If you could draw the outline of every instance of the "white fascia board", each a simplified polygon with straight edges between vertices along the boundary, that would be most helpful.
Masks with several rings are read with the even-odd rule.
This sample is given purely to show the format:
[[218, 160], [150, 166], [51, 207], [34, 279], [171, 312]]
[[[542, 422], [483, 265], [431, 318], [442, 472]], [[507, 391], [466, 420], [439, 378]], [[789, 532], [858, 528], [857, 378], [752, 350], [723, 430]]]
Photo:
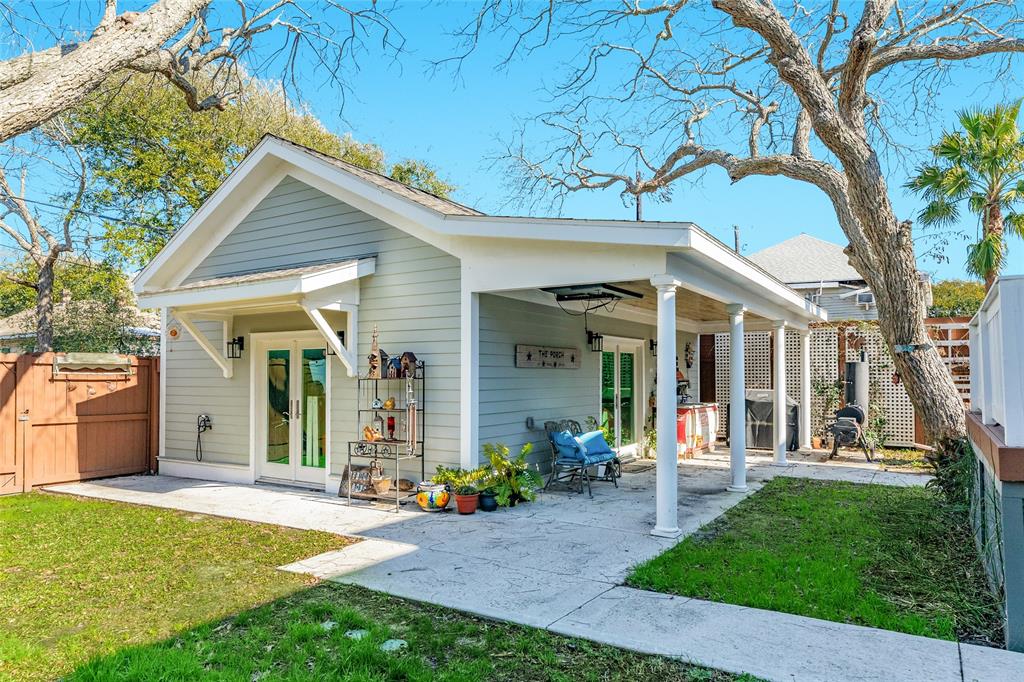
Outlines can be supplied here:
[[689, 246], [691, 233], [694, 227], [692, 223], [649, 223], [630, 221], [519, 217], [449, 215], [444, 218], [446, 231], [455, 236], [552, 241], [621, 245], [658, 246], [668, 248], [685, 248]]
[[330, 270], [298, 276], [255, 282], [247, 282], [150, 294], [140, 293], [138, 299], [140, 307], [173, 307], [177, 308], [207, 305], [221, 305], [237, 302], [307, 295], [356, 280], [375, 271], [375, 259], [367, 258]]
[[[743, 283], [734, 287], [727, 285], [725, 293], [734, 299], [725, 301], [720, 294], [711, 296], [724, 302], [749, 303], [749, 307], [760, 315], [774, 319], [784, 319], [806, 323], [827, 320], [827, 314], [824, 310], [727, 247], [696, 230], [691, 241], [692, 249], [677, 256], [696, 254], [701, 256], [700, 263], [709, 274], [714, 272], [720, 285], [730, 281]], [[684, 282], [691, 283], [691, 277], [700, 275], [688, 268], [674, 274], [682, 275]], [[755, 306], [767, 308], [767, 314], [754, 310]]]
[[789, 283], [785, 286], [795, 290], [810, 290], [825, 289], [840, 288], [844, 285], [837, 281], [820, 281], [822, 282]]
[[615, 247], [605, 244], [571, 242], [555, 243], [513, 239], [465, 238], [462, 246], [463, 284], [474, 292], [496, 292], [557, 286], [647, 280], [655, 273], [665, 272], [666, 252], [664, 248], [633, 245], [623, 245]]

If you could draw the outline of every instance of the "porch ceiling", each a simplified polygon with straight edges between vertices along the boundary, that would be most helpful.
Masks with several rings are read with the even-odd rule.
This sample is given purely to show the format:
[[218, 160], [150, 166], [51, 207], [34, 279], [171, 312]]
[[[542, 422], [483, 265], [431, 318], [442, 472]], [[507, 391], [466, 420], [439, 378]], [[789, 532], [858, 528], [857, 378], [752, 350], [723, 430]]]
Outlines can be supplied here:
[[[688, 289], [684, 284], [678, 288], [676, 296], [677, 316], [700, 323], [718, 323], [727, 321], [729, 316], [725, 303]], [[642, 294], [643, 298], [639, 299], [627, 299], [620, 304], [650, 312], [657, 313], [657, 291], [649, 281], [636, 280], [614, 283], [620, 287]], [[750, 320], [769, 322], [766, 318], [747, 312], [746, 317]]]

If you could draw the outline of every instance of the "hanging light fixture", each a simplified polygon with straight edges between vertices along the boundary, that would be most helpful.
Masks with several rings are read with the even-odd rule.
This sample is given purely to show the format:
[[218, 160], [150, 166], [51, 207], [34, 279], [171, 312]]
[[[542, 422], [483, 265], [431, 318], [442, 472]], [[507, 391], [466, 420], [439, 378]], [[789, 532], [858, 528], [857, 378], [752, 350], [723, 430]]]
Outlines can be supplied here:
[[244, 336], [237, 336], [228, 341], [227, 346], [227, 357], [230, 359], [239, 359], [242, 357], [242, 353], [244, 349]]
[[657, 357], [657, 341], [654, 339], [649, 339], [649, 349], [652, 356]]
[[588, 344], [592, 352], [603, 352], [603, 335], [597, 332], [587, 330], [587, 334]]

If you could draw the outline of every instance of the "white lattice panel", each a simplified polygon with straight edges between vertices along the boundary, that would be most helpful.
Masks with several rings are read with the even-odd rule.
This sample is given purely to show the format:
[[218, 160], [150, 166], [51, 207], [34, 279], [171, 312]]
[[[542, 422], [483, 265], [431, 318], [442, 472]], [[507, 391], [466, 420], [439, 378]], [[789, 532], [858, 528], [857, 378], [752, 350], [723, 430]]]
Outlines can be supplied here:
[[894, 384], [892, 380], [895, 368], [880, 332], [876, 329], [857, 329], [847, 330], [846, 361], [855, 361], [859, 359], [861, 350], [866, 350], [868, 354], [871, 401], [881, 405], [885, 413], [887, 442], [897, 444], [911, 444], [915, 441], [914, 416], [913, 406], [902, 383]]
[[812, 329], [810, 336], [810, 357], [812, 390], [811, 395], [811, 422], [812, 434], [820, 433], [823, 425], [823, 418], [824, 398], [815, 394], [814, 387], [816, 380], [824, 382], [835, 382], [838, 378], [838, 334], [835, 328], [826, 328]]
[[[859, 358], [858, 344], [868, 351], [872, 398], [883, 406], [888, 421], [886, 430], [891, 444], [909, 444], [914, 442], [914, 411], [902, 384], [892, 384], [893, 364], [880, 333], [874, 329], [865, 330], [851, 328], [846, 331], [847, 339], [846, 362]], [[811, 433], [819, 433], [822, 426], [824, 399], [813, 392], [814, 380], [832, 382], [839, 378], [839, 330], [829, 327], [812, 329], [810, 336], [811, 392]], [[750, 332], [745, 335], [746, 388], [771, 388], [771, 332]], [[723, 406], [729, 403], [729, 334], [715, 334], [715, 367], [716, 395]], [[800, 402], [800, 359], [799, 334], [795, 331], [786, 331], [786, 348], [787, 396]]]
[[[747, 389], [771, 389], [771, 381], [770, 332], [749, 332], [744, 334], [745, 372], [745, 385]], [[729, 333], [715, 334], [715, 371], [716, 395], [720, 404], [724, 406], [729, 403], [729, 388], [730, 378], [729, 355], [730, 346]]]

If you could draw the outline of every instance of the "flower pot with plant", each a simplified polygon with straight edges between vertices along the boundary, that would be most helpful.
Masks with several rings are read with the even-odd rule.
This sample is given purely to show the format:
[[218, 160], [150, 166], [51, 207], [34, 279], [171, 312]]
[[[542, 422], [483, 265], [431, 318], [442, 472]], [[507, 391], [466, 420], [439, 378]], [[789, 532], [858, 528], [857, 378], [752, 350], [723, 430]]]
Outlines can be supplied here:
[[498, 510], [497, 493], [488, 487], [479, 492], [479, 510], [485, 512], [492, 512]]
[[536, 490], [541, 487], [543, 480], [539, 473], [531, 468], [526, 459], [532, 449], [532, 443], [527, 443], [522, 447], [519, 455], [514, 458], [509, 458], [509, 448], [502, 444], [487, 444], [482, 447], [490, 465], [490, 470], [486, 478], [486, 487], [495, 493], [496, 501], [499, 506], [513, 506], [521, 501], [533, 501], [536, 497]]
[[455, 498], [458, 513], [464, 515], [473, 514], [477, 510], [479, 502], [479, 494], [476, 488], [472, 485], [463, 485], [455, 488]]

